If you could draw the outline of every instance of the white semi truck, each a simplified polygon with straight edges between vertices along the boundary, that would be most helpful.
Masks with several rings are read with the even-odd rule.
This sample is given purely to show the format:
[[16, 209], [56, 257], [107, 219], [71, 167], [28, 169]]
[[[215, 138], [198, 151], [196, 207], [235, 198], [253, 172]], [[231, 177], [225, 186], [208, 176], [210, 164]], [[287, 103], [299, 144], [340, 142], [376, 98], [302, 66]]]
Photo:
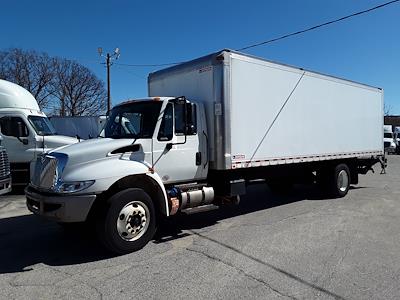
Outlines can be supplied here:
[[[38, 159], [33, 180], [26, 190], [27, 206], [34, 213], [59, 222], [81, 222], [94, 220], [101, 240], [114, 253], [127, 253], [141, 248], [153, 237], [159, 218], [173, 215], [179, 212], [202, 210], [212, 205], [222, 206], [227, 203], [237, 203], [239, 196], [245, 194], [247, 182], [265, 180], [272, 188], [287, 187], [294, 183], [318, 181], [330, 197], [344, 197], [352, 184], [358, 184], [358, 174], [366, 174], [377, 161], [384, 165], [383, 132], [383, 93], [381, 89], [257, 58], [228, 50], [224, 50], [201, 58], [150, 74], [148, 78], [149, 97], [122, 103], [112, 108], [102, 138], [87, 141], [52, 151]], [[354, 134], [354, 128], [363, 128], [358, 133]]]
[[384, 149], [388, 154], [397, 152], [396, 151], [396, 142], [392, 127], [391, 125], [384, 125], [383, 129], [384, 135]]
[[40, 111], [40, 109], [35, 98], [25, 89], [18, 85], [8, 81], [0, 80], [0, 136], [3, 140], [2, 144], [6, 149], [8, 153], [11, 166], [12, 180], [14, 186], [26, 186], [30, 180], [30, 166], [31, 162], [36, 160], [37, 156], [42, 153], [47, 152], [54, 148], [69, 144], [75, 143], [79, 140], [75, 138], [57, 135], [53, 127], [44, 112]]

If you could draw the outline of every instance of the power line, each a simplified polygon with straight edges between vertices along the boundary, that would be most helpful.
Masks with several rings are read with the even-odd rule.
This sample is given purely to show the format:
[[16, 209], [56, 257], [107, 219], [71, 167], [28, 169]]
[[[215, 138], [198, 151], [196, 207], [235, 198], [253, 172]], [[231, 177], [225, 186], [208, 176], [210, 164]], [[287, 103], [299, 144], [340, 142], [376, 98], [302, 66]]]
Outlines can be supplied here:
[[121, 66], [138, 67], [152, 67], [165, 66], [176, 65], [181, 63], [183, 62], [171, 62], [171, 63], [153, 64], [130, 64], [114, 63], [115, 64]]
[[146, 79], [146, 76], [141, 76], [137, 74], [127, 70], [126, 68], [121, 67], [121, 65], [117, 63], [114, 63], [115, 66], [120, 68], [118, 69], [121, 70], [131, 75], [141, 79]]
[[266, 44], [274, 42], [290, 37], [301, 34], [329, 25], [348, 19], [357, 16], [368, 13], [370, 12], [384, 7], [400, 1], [400, 0], [393, 0], [371, 8], [351, 14], [337, 19], [313, 26], [306, 29], [295, 32], [294, 32], [277, 37], [266, 41], [261, 42], [251, 45], [237, 49], [235, 50], [240, 51], [241, 51], [245, 50]]
[[[329, 21], [298, 31], [290, 33], [274, 38], [261, 42], [240, 48], [236, 49], [236, 51], [241, 51], [271, 43], [288, 38], [294, 36], [303, 34], [307, 32], [339, 22], [343, 21], [350, 18], [368, 13], [379, 9], [395, 3], [400, 1], [400, 0], [394, 0], [387, 2], [368, 9], [357, 12]], [[180, 62], [176, 62], [157, 64], [129, 64], [113, 63], [121, 66], [136, 67], [157, 67], [177, 65], [183, 63], [184, 61]]]

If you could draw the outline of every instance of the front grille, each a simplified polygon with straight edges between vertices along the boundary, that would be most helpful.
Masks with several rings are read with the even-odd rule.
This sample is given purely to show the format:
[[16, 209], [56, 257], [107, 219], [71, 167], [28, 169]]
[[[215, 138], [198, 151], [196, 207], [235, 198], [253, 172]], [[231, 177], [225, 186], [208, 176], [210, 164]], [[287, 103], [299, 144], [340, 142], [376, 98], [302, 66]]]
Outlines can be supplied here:
[[10, 175], [10, 166], [7, 153], [5, 149], [6, 148], [0, 147], [0, 179], [7, 177]]
[[54, 187], [56, 183], [58, 178], [57, 165], [57, 160], [55, 157], [48, 155], [44, 156], [41, 156], [37, 159], [35, 167], [35, 171], [33, 175], [32, 182], [35, 186], [46, 189], [50, 189]]
[[392, 143], [388, 142], [384, 142], [384, 147], [386, 148], [390, 147], [390, 144]]

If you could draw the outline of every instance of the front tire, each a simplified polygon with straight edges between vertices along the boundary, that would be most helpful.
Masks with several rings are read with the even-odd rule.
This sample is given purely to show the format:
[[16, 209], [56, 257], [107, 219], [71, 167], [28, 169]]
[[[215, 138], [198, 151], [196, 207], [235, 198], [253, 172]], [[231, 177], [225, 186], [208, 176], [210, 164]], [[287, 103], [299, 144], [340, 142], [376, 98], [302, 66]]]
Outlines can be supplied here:
[[101, 240], [108, 250], [116, 254], [124, 254], [136, 251], [144, 247], [154, 236], [156, 229], [156, 215], [153, 203], [149, 195], [141, 189], [134, 188], [130, 188], [119, 192], [109, 199], [109, 205], [108, 209], [98, 223], [98, 233]]

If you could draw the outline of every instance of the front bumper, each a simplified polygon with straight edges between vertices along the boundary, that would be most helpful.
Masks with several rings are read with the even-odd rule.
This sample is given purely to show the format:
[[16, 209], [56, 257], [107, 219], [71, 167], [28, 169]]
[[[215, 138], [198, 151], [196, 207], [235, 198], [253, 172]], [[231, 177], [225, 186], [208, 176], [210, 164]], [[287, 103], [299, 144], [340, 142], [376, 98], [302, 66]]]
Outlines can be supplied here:
[[85, 221], [96, 198], [96, 195], [58, 195], [43, 193], [29, 186], [25, 190], [25, 194], [26, 196], [28, 209], [35, 214], [45, 217], [45, 218], [59, 222], [81, 222]]
[[7, 177], [0, 180], [0, 195], [2, 195], [11, 192], [12, 187], [11, 184], [11, 177]]
[[396, 147], [386, 147], [385, 150], [385, 152], [390, 153], [395, 153], [396, 151]]

